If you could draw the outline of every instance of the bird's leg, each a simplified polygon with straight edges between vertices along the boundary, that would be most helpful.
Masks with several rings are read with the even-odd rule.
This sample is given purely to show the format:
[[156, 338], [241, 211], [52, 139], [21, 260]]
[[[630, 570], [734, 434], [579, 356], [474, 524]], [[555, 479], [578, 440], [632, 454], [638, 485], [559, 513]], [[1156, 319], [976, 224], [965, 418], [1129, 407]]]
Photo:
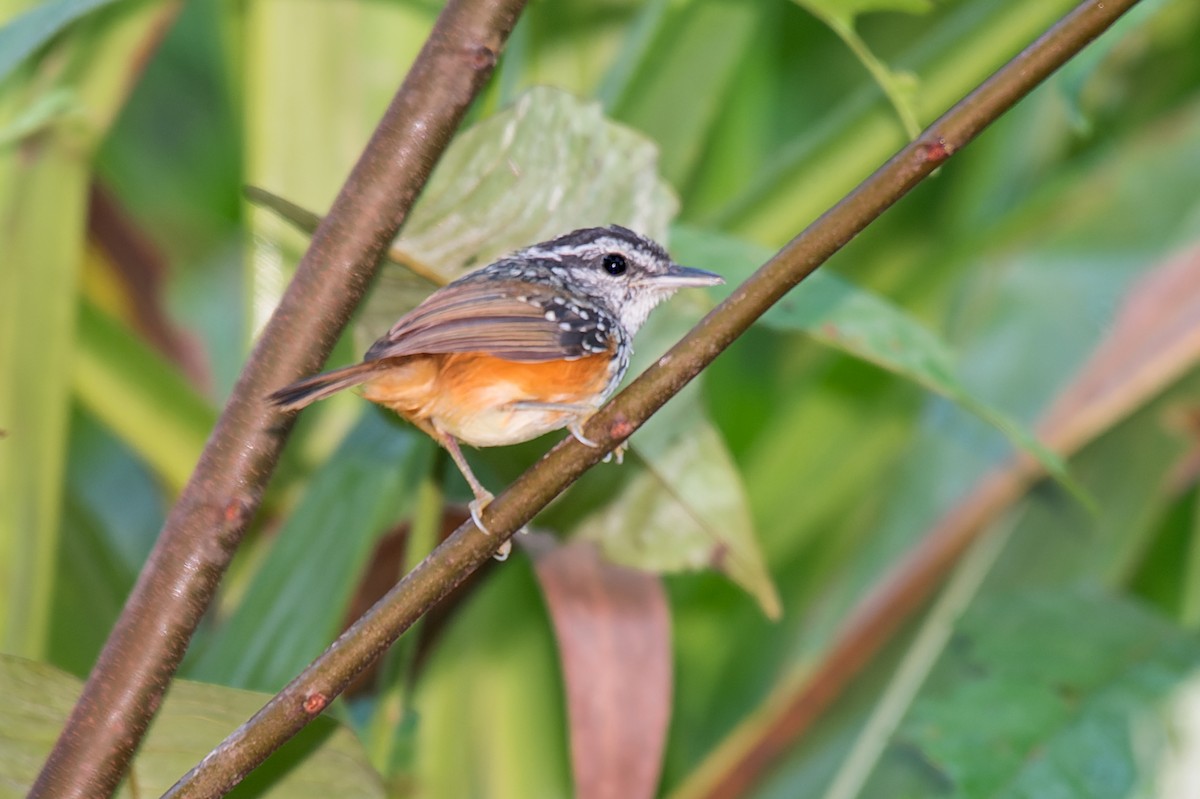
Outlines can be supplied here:
[[[583, 428], [599, 409], [594, 405], [572, 402], [536, 402], [524, 400], [512, 403], [512, 410], [558, 410], [568, 414], [573, 414], [570, 421], [566, 423], [566, 427], [579, 443], [585, 446], [601, 446], [583, 434]], [[629, 445], [622, 441], [603, 457], [606, 464], [616, 457], [618, 465], [625, 462], [625, 450], [629, 450]]]
[[569, 432], [581, 443], [587, 446], [595, 448], [599, 445], [585, 436], [583, 432], [583, 427], [586, 423], [598, 410], [595, 406], [579, 403], [563, 403], [528, 401], [513, 402], [512, 407], [516, 410], [554, 411], [573, 414], [566, 426]]
[[[598, 444], [585, 436], [582, 429], [589, 419], [597, 413], [598, 408], [592, 405], [579, 403], [561, 403], [526, 401], [517, 401], [511, 406], [516, 410], [557, 411], [574, 414], [566, 426], [571, 435], [584, 445], [595, 448]], [[607, 463], [615, 458], [617, 465], [622, 464], [624, 455], [627, 450], [627, 443], [623, 442], [603, 457], [603, 462]]]
[[[475, 499], [467, 505], [472, 519], [482, 533], [490, 535], [490, 532], [483, 523], [481, 517], [483, 509], [494, 499], [494, 495], [486, 489], [473, 473], [460, 448], [456, 439], [451, 435], [434, 425], [435, 437], [448, 452], [473, 492]], [[511, 541], [506, 539], [497, 550], [493, 557], [500, 561], [506, 560], [511, 551]]]

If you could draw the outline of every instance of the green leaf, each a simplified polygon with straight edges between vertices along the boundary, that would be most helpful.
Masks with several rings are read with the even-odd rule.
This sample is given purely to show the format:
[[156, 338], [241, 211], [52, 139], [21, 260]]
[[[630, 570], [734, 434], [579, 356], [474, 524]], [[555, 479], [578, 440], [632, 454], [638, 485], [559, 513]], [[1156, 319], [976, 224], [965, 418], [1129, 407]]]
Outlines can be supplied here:
[[932, 7], [930, 0], [795, 0], [798, 4], [823, 21], [841, 38], [868, 70], [887, 96], [901, 120], [910, 139], [915, 139], [920, 133], [921, 127], [918, 121], [915, 103], [917, 77], [911, 73], [893, 71], [876, 56], [858, 34], [855, 28], [855, 18], [862, 13], [877, 11], [896, 11], [917, 14], [928, 12]]
[[23, 61], [77, 19], [116, 0], [51, 0], [35, 6], [7, 22], [0, 30], [0, 83], [4, 82]]
[[[1161, 792], [1172, 763], [1194, 762], [1197, 755], [1193, 724], [1194, 679], [1200, 666], [1200, 645], [1190, 636], [1137, 605], [1099, 593], [1069, 590], [1005, 595], [978, 602], [962, 619], [955, 636], [892, 744], [891, 758], [926, 771], [934, 768], [937, 782], [951, 785], [953, 796], [1118, 798], [1134, 795], [1179, 795]], [[893, 796], [891, 775], [877, 774], [862, 796]], [[911, 757], [914, 750], [920, 755], [920, 765]]]
[[495, 571], [459, 611], [431, 654], [416, 683], [415, 704], [419, 720], [415, 780], [421, 795], [432, 797], [477, 797], [481, 799], [516, 799], [572, 796], [566, 738], [566, 715], [558, 656], [543, 602], [528, 560], [516, 556]]
[[723, 573], [753, 595], [768, 618], [777, 619], [782, 611], [778, 594], [767, 571], [757, 543], [737, 469], [716, 429], [704, 416], [698, 403], [683, 403], [691, 420], [668, 445], [638, 443], [637, 451], [646, 466], [609, 505], [586, 518], [575, 530], [575, 535], [598, 542], [608, 560], [654, 572], [673, 573], [711, 568]]
[[[267, 695], [175, 679], [134, 760], [131, 779], [126, 780], [117, 795], [123, 799], [161, 795], [225, 737], [271, 698]], [[27, 793], [80, 692], [82, 682], [47, 665], [7, 655], [0, 655], [0, 689], [8, 698], [0, 707], [0, 793], [8, 797]], [[351, 732], [322, 717], [307, 727], [250, 776], [232, 795], [300, 799], [334, 796], [356, 799], [382, 799], [385, 795], [380, 781]]]
[[376, 538], [404, 516], [412, 502], [419, 475], [429, 470], [432, 444], [425, 436], [391, 422], [383, 412], [369, 410], [309, 483], [305, 496], [284, 524], [275, 543], [229, 619], [221, 625], [187, 669], [189, 675], [240, 687], [277, 689], [319, 654], [338, 632], [351, 595]]
[[[623, 224], [661, 241], [678, 202], [657, 173], [658, 153], [654, 145], [638, 133], [605, 118], [598, 103], [582, 101], [562, 91], [542, 87], [530, 90], [508, 108], [466, 130], [455, 139], [438, 166], [396, 243], [396, 249], [448, 280], [469, 269], [485, 265], [500, 255], [576, 228], [610, 223]], [[366, 337], [372, 340], [421, 298], [414, 294], [411, 275], [401, 268], [386, 267], [362, 317]]]
[[[1062, 460], [1040, 443], [1025, 427], [969, 392], [957, 374], [953, 358], [946, 343], [894, 305], [826, 270], [818, 270], [764, 315], [761, 322], [777, 329], [804, 331], [821, 343], [891, 371], [951, 400], [1000, 430], [1017, 448], [1036, 457], [1051, 475], [1083, 497], [1068, 477]], [[675, 256], [687, 262], [703, 263], [723, 273], [730, 291], [773, 255], [773, 251], [723, 235], [679, 226], [672, 239]]]

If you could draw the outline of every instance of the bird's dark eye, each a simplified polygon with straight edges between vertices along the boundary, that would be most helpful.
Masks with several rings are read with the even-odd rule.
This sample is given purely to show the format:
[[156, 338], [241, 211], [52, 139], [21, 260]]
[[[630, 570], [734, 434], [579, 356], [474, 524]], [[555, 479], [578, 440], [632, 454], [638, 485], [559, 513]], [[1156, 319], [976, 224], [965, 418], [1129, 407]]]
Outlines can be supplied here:
[[618, 253], [610, 253], [604, 256], [602, 263], [605, 270], [609, 275], [618, 276], [625, 273], [628, 265], [625, 257]]

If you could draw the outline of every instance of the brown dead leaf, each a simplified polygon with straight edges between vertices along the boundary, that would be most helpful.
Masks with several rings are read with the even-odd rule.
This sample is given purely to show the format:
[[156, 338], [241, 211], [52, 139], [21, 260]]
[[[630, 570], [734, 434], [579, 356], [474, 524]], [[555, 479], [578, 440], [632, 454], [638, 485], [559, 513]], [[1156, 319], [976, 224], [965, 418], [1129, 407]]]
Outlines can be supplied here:
[[529, 535], [522, 542], [534, 553], [536, 573], [550, 612], [558, 644], [566, 688], [575, 794], [580, 799], [638, 799], [655, 795], [660, 775], [672, 700], [672, 663], [669, 608], [658, 576], [605, 562], [591, 542], [578, 541], [560, 546], [553, 537]]
[[1200, 359], [1200, 245], [1182, 252], [1141, 278], [1131, 289], [1109, 332], [1079, 373], [1055, 401], [1037, 428], [1041, 439], [1061, 454], [1073, 453], [1179, 378]]

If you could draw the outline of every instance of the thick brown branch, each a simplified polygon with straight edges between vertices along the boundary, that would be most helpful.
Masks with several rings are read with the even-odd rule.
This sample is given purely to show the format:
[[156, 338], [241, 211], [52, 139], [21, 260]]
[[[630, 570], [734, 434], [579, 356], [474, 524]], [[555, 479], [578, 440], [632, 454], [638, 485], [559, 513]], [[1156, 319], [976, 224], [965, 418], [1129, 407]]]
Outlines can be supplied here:
[[258, 504], [290, 427], [264, 399], [271, 391], [319, 368], [360, 300], [382, 256], [476, 93], [490, 73], [525, 0], [451, 0], [299, 265], [295, 277], [253, 351], [193, 475], [166, 522], [159, 539], [31, 795], [61, 799], [110, 795], [120, 781]]
[[[586, 435], [601, 446], [589, 448], [568, 437], [486, 508], [484, 521], [493, 535], [483, 535], [470, 524], [462, 526], [292, 682], [176, 785], [169, 797], [210, 797], [220, 795], [315, 716], [361, 671], [421, 615], [488, 558], [497, 546], [609, 451], [626, 438], [778, 300], [915, 185], [1120, 17], [1137, 0], [1110, 0], [1084, 3], [936, 122], [918, 140], [902, 150], [836, 206], [812, 224], [711, 313], [674, 348], [601, 411], [588, 426]], [[732, 796], [776, 753], [769, 752], [713, 795]]]

